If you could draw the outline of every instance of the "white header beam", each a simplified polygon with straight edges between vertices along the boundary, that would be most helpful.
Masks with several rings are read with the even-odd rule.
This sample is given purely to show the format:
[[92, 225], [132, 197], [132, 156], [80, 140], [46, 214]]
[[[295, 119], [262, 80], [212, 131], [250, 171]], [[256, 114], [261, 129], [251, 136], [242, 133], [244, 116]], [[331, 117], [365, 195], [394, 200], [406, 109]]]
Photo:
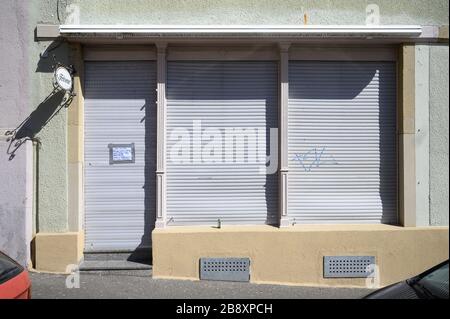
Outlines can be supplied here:
[[310, 37], [420, 37], [422, 33], [422, 27], [418, 25], [393, 25], [377, 26], [355, 25], [330, 25], [326, 26], [302, 25], [298, 26], [290, 25], [253, 26], [249, 25], [233, 25], [229, 26], [225, 25], [61, 25], [59, 28], [60, 35], [68, 37], [72, 36], [79, 37], [87, 36], [94, 37], [99, 36], [114, 37], [120, 35], [127, 37], [180, 36], [185, 37], [196, 36], [215, 36], [219, 37], [226, 36], [238, 37], [243, 36], [264, 36], [268, 37], [275, 36]]

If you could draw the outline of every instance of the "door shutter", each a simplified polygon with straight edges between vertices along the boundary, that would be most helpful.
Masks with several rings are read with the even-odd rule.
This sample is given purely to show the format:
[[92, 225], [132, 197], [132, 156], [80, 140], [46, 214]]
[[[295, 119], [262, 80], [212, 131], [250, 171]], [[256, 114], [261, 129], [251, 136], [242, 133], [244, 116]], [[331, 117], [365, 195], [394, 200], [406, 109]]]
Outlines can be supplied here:
[[[229, 162], [224, 158], [234, 150], [225, 147], [226, 129], [247, 130], [247, 132], [259, 132], [262, 136], [256, 150], [254, 145], [249, 146], [247, 151], [265, 155], [269, 148], [269, 128], [277, 128], [277, 62], [237, 62], [173, 61], [168, 63], [167, 104], [167, 213], [169, 225], [182, 225], [197, 224], [216, 225], [219, 219], [225, 224], [257, 224], [272, 223], [276, 220], [277, 208], [277, 174], [267, 175], [259, 170], [265, 166], [263, 162], [252, 161], [247, 152], [244, 161]], [[200, 124], [202, 132], [219, 132], [222, 137], [219, 159], [215, 162], [207, 161], [199, 154], [201, 150], [193, 147], [195, 142], [194, 123]], [[174, 148], [180, 143], [175, 130], [189, 132], [187, 162], [174, 161]], [[202, 147], [211, 140], [207, 138], [202, 140]]]
[[289, 120], [288, 137], [289, 159], [289, 182], [288, 202], [289, 216], [299, 223], [397, 223], [396, 114], [396, 77], [395, 64], [387, 62], [336, 62], [314, 61], [291, 61], [289, 68]]
[[[150, 246], [150, 233], [155, 221], [155, 197], [156, 111], [155, 104], [156, 74], [155, 63], [150, 61], [85, 62], [85, 209], [86, 251], [117, 250], [132, 250], [138, 247]], [[110, 164], [109, 144], [130, 144], [134, 142], [135, 152], [135, 163], [124, 163]]]

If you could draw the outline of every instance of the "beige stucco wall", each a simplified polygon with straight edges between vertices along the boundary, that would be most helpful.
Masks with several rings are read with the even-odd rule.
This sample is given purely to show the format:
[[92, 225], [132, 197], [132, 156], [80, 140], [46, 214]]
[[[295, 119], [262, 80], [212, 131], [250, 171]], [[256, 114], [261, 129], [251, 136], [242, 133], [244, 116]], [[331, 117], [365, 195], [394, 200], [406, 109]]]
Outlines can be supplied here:
[[282, 229], [269, 226], [237, 227], [225, 227], [221, 229], [206, 227], [171, 227], [164, 229], [156, 229], [153, 233], [153, 277], [199, 280], [199, 258], [204, 257], [249, 257], [251, 261], [251, 283], [274, 283], [300, 285], [329, 286], [365, 286], [365, 279], [323, 279], [323, 255], [374, 255], [380, 271], [380, 287], [411, 277], [448, 258], [449, 243], [448, 227], [423, 227], [407, 228], [384, 225], [347, 225], [335, 226], [317, 225], [315, 226], [296, 226]]
[[63, 273], [70, 272], [70, 268], [67, 266], [74, 265], [78, 265], [83, 256], [84, 232], [66, 232], [64, 233], [37, 233], [34, 239], [35, 255], [35, 269], [39, 271], [52, 272], [61, 272]]

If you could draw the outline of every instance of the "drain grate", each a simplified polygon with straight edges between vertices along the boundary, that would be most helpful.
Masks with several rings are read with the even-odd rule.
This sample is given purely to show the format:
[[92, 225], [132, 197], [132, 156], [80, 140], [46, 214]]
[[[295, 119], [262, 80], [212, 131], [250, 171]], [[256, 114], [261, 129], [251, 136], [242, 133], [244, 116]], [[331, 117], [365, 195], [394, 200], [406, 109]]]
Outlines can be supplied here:
[[375, 261], [375, 256], [324, 256], [324, 278], [362, 278], [373, 277], [375, 273], [374, 269]]
[[250, 278], [250, 262], [249, 258], [200, 258], [200, 279], [203, 280], [233, 281], [241, 281], [248, 282]]

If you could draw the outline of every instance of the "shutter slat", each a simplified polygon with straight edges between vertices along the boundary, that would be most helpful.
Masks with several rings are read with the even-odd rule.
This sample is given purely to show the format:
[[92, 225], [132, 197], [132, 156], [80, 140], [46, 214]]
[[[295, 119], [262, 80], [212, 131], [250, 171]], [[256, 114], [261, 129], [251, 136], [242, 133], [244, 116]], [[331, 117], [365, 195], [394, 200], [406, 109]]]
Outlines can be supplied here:
[[[150, 231], [153, 227], [155, 220], [155, 179], [154, 175], [156, 156], [156, 108], [155, 104], [156, 74], [155, 61], [118, 61], [114, 62], [85, 62], [85, 69], [85, 227], [85, 251], [120, 250], [135, 250], [138, 246], [143, 247], [151, 245]], [[110, 165], [108, 143], [119, 144], [135, 143], [135, 163]]]
[[288, 215], [298, 223], [397, 223], [397, 195], [396, 144], [395, 132], [396, 124], [396, 102], [395, 65], [391, 63], [359, 62], [333, 62], [291, 61], [289, 68], [289, 119], [288, 138], [289, 160]]
[[[171, 133], [176, 129], [186, 129], [192, 138], [193, 120], [201, 120], [201, 129], [218, 128], [222, 135], [222, 151], [220, 159], [224, 160], [225, 150], [229, 154], [233, 150], [225, 147], [224, 128], [257, 128], [262, 129], [263, 134], [268, 134], [269, 127], [277, 128], [277, 103], [278, 99], [277, 76], [277, 62], [206, 62], [168, 61], [167, 90], [167, 216], [170, 221], [168, 225], [216, 225], [219, 217], [223, 224], [257, 224], [272, 223], [276, 221], [277, 207], [277, 175], [259, 174], [259, 168], [265, 165], [250, 162], [240, 163], [203, 163], [178, 163], [171, 160], [171, 147], [177, 142], [170, 139]], [[248, 146], [245, 151], [258, 153], [258, 147]], [[200, 155], [201, 151], [190, 149], [189, 156]], [[265, 153], [269, 148], [264, 137], [263, 149]]]

